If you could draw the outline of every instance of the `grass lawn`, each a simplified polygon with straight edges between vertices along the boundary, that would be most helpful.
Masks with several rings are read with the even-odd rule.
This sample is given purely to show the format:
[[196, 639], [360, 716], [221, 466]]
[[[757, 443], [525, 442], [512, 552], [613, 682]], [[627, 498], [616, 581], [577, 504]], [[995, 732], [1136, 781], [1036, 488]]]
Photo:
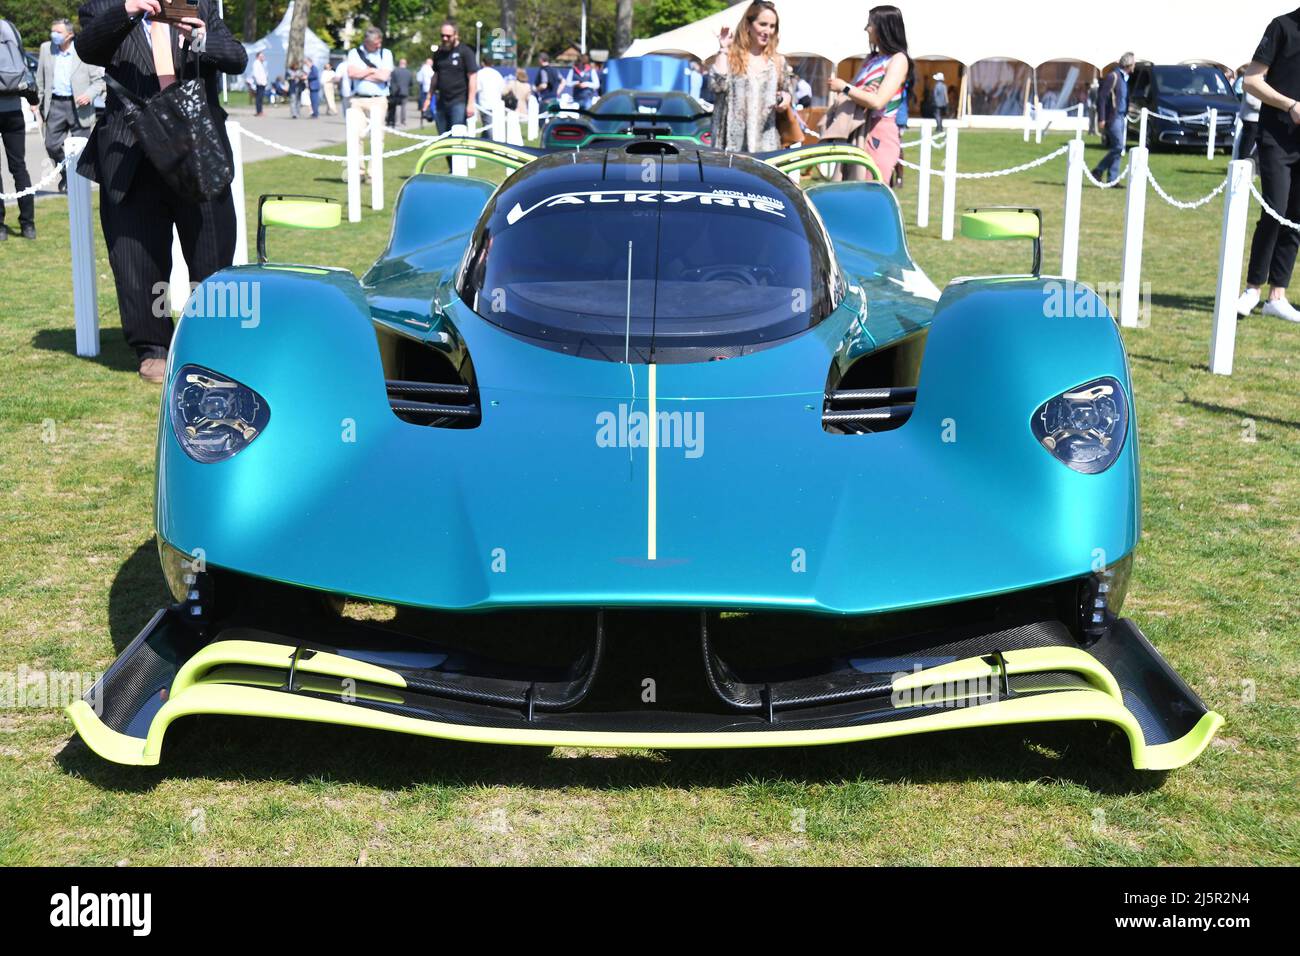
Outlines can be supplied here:
[[[1126, 609], [1184, 678], [1227, 720], [1222, 736], [1195, 764], [1170, 774], [1132, 773], [1121, 735], [1096, 726], [1015, 728], [798, 750], [646, 753], [490, 748], [308, 725], [208, 718], [175, 725], [158, 769], [105, 764], [76, 740], [59, 708], [0, 709], [0, 864], [360, 863], [757, 863], [1198, 864], [1300, 863], [1300, 667], [1300, 327], [1256, 316], [1241, 324], [1233, 377], [1212, 376], [1206, 368], [1222, 203], [1192, 212], [1174, 210], [1149, 193], [1144, 278], [1151, 284], [1151, 326], [1126, 331], [1142, 441], [1144, 536]], [[153, 549], [152, 490], [158, 390], [141, 382], [120, 333], [112, 284], [101, 242], [98, 267], [104, 353], [94, 361], [75, 358], [66, 205], [55, 198], [38, 204], [39, 242], [10, 239], [0, 251], [0, 670], [101, 671], [168, 597]], [[955, 275], [1025, 269], [1024, 246], [939, 240], [937, 181], [929, 229], [914, 228], [916, 175], [910, 172], [901, 197], [914, 256], [940, 286]], [[1045, 209], [1045, 270], [1058, 267], [1064, 157], [1026, 174], [961, 183], [958, 206], [1019, 202]], [[366, 211], [362, 222], [328, 234], [279, 232], [271, 237], [272, 255], [361, 271], [388, 239], [389, 214]], [[1085, 186], [1080, 278], [1092, 283], [1119, 282], [1124, 193]], [[263, 191], [345, 195], [337, 165], [291, 157], [251, 164], [246, 171], [250, 215]], [[1150, 165], [1166, 190], [1183, 200], [1203, 196], [1224, 177], [1226, 159], [1158, 152]], [[961, 169], [988, 170], [1023, 162], [1064, 142], [1023, 143], [1019, 134], [965, 132], [961, 137]], [[409, 155], [387, 164], [388, 209], [414, 163]]]

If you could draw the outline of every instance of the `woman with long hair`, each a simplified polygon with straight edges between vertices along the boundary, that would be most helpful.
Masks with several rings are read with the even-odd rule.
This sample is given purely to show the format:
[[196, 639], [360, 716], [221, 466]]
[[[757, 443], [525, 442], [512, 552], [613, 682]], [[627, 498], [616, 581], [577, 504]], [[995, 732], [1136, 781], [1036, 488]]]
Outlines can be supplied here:
[[[872, 51], [851, 83], [833, 75], [828, 79], [828, 90], [844, 98], [843, 106], [850, 108], [848, 139], [870, 154], [880, 169], [883, 182], [889, 183], [901, 153], [899, 131], [894, 118], [903, 102], [905, 85], [912, 67], [901, 10], [894, 6], [875, 6], [870, 11], [866, 29]], [[845, 179], [864, 179], [866, 171], [859, 167], [845, 166], [842, 171]]]
[[791, 105], [796, 81], [783, 56], [778, 53], [779, 18], [774, 4], [765, 0], [756, 0], [745, 10], [734, 33], [724, 26], [718, 36], [719, 49], [709, 73], [709, 85], [716, 99], [712, 119], [713, 145], [726, 151], [758, 153], [778, 150], [782, 145], [777, 123], [777, 112]]

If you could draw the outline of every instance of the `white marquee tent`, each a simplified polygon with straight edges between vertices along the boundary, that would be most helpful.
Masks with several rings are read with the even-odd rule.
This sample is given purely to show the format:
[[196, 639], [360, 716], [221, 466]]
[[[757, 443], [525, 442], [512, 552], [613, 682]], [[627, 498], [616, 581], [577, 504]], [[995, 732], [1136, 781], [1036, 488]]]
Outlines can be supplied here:
[[[1080, 3], [1047, 3], [1042, 0], [988, 0], [978, 3], [955, 0], [894, 0], [903, 12], [913, 57], [941, 57], [969, 65], [985, 59], [1014, 59], [1035, 66], [1056, 59], [1079, 60], [1102, 69], [1127, 49], [1152, 62], [1212, 61], [1234, 69], [1249, 61], [1269, 20], [1295, 7], [1279, 0], [1242, 0], [1226, 6], [1219, 0], [1140, 0], [1115, 6]], [[781, 4], [781, 50], [789, 54], [817, 55], [835, 62], [865, 54], [868, 45], [864, 29], [871, 0], [799, 0]], [[717, 52], [717, 32], [724, 25], [734, 29], [748, 2], [742, 2], [697, 22], [660, 35], [635, 41], [625, 56], [659, 53], [686, 53], [703, 60]]]
[[[243, 44], [249, 55], [249, 64], [244, 76], [250, 75], [254, 58], [257, 52], [265, 52], [268, 79], [273, 80], [284, 73], [290, 25], [294, 3], [290, 2], [282, 20], [272, 31], [256, 41]], [[314, 64], [323, 69], [329, 62], [329, 46], [308, 28], [305, 33], [304, 42], [304, 54], [313, 60]]]

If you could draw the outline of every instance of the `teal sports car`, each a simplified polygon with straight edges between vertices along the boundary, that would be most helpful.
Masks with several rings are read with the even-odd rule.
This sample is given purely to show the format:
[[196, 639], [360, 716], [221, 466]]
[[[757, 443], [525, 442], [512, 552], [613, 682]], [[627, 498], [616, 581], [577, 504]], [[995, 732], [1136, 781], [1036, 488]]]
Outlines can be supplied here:
[[[157, 441], [156, 531], [162, 569], [176, 602], [159, 610], [69, 716], [92, 750], [122, 764], [157, 764], [167, 728], [181, 716], [219, 714], [315, 721], [469, 741], [550, 746], [722, 748], [840, 743], [955, 728], [1063, 721], [1104, 722], [1123, 731], [1134, 767], [1163, 770], [1194, 760], [1222, 724], [1121, 612], [1140, 529], [1138, 439], [1125, 347], [1103, 304], [1086, 287], [1036, 274], [960, 279], [939, 291], [909, 253], [895, 195], [878, 181], [796, 186], [788, 174], [823, 162], [873, 165], [863, 152], [833, 143], [754, 158], [645, 138], [621, 146], [548, 155], [470, 140], [439, 140], [420, 163], [462, 153], [512, 170], [503, 184], [420, 172], [403, 185], [386, 250], [366, 273], [271, 261], [220, 271], [198, 287], [178, 326], [168, 362]], [[262, 197], [258, 236], [263, 261], [267, 227], [335, 225], [338, 206], [302, 197]], [[965, 215], [964, 234], [1038, 244], [1041, 220], [1033, 210], [996, 208]], [[1045, 300], [1089, 305], [1049, 319]]]
[[650, 136], [676, 143], [681, 148], [712, 145], [711, 112], [701, 103], [687, 93], [678, 91], [645, 91], [624, 89], [609, 93], [597, 100], [588, 111], [576, 107], [565, 110], [555, 105], [541, 133], [541, 144], [547, 151], [623, 145]]

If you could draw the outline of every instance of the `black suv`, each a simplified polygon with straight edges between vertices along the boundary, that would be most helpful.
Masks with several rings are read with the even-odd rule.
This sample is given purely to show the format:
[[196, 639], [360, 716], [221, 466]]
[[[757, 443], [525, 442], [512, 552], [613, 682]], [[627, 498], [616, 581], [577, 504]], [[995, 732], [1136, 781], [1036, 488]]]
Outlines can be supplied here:
[[1129, 140], [1135, 142], [1138, 137], [1140, 108], [1146, 107], [1149, 112], [1147, 145], [1187, 146], [1205, 149], [1210, 132], [1207, 111], [1212, 108], [1217, 109], [1217, 127], [1214, 132], [1216, 148], [1231, 150], [1240, 103], [1222, 70], [1215, 66], [1202, 64], [1180, 64], [1158, 65], [1142, 62], [1137, 64], [1129, 82]]

